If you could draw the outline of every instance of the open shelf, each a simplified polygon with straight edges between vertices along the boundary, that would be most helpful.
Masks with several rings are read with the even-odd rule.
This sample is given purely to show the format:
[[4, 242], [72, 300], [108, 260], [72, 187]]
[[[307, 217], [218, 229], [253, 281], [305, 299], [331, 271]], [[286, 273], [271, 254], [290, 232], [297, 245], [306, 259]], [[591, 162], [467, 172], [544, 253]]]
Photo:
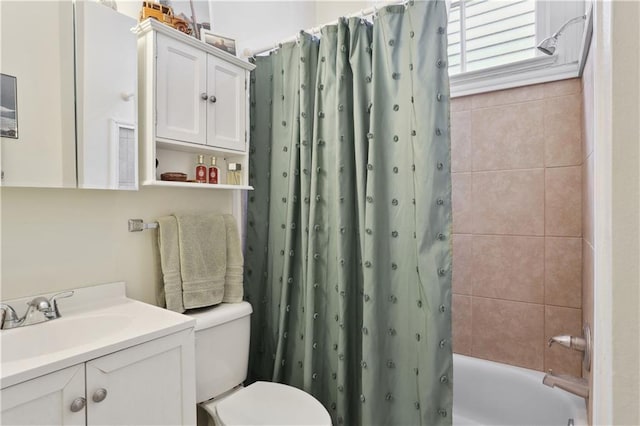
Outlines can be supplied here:
[[227, 190], [251, 190], [255, 189], [251, 186], [245, 185], [213, 184], [199, 183], [190, 182], [168, 181], [156, 180], [151, 181], [145, 181], [141, 184], [144, 186], [153, 186], [164, 187], [185, 188], [210, 189]]

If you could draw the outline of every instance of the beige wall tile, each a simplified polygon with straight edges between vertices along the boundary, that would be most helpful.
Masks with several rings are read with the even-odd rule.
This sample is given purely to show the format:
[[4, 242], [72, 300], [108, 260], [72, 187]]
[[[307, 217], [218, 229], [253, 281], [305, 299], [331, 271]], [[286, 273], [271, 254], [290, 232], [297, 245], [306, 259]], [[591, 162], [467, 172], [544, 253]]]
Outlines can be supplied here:
[[542, 370], [544, 363], [544, 314], [543, 305], [483, 298], [473, 296], [472, 301], [473, 319], [472, 324], [472, 352], [473, 356], [532, 369]]
[[472, 111], [472, 167], [474, 171], [517, 169], [544, 167], [544, 118], [543, 101], [537, 101], [480, 109]]
[[487, 297], [536, 303], [543, 303], [544, 277], [544, 237], [496, 236], [485, 236], [473, 235], [473, 295]]
[[471, 110], [472, 104], [472, 96], [467, 96], [463, 97], [457, 97], [451, 99], [450, 106], [451, 112], [462, 111], [466, 111]]
[[472, 331], [472, 309], [471, 296], [455, 295], [452, 296], [452, 331], [453, 337], [452, 342], [453, 352], [466, 355], [471, 355]]
[[452, 288], [453, 294], [462, 294], [471, 295], [473, 274], [472, 265], [472, 235], [453, 234], [453, 257]]
[[594, 244], [594, 192], [594, 172], [593, 165], [594, 155], [589, 155], [582, 166], [582, 234], [585, 240], [593, 246]]
[[556, 237], [545, 237], [545, 291], [544, 304], [551, 305], [576, 308], [582, 308], [582, 238]]
[[544, 126], [545, 148], [545, 164], [548, 167], [561, 166], [570, 166], [582, 164], [582, 143], [581, 141], [582, 129], [581, 93], [571, 95], [545, 99], [544, 102]]
[[451, 113], [451, 172], [471, 172], [471, 111], [461, 111]]
[[[552, 336], [563, 335], [582, 336], [582, 316], [581, 309], [577, 309], [551, 306], [545, 306], [545, 340], [548, 341]], [[580, 352], [555, 344], [551, 347], [545, 346], [545, 360], [544, 367], [545, 371], [551, 369], [557, 374], [569, 374], [576, 377], [581, 377], [582, 373], [582, 352]]]
[[542, 84], [533, 85], [497, 91], [480, 94], [471, 97], [472, 99], [472, 108], [475, 109], [501, 105], [519, 103], [543, 99], [544, 95], [544, 89]]
[[473, 174], [472, 191], [472, 207], [473, 233], [480, 234], [544, 235], [544, 169], [532, 169], [530, 170], [490, 172], [477, 172]]
[[472, 177], [470, 173], [452, 173], [452, 205], [453, 223], [452, 227], [454, 233], [471, 233], [472, 227], [472, 211], [471, 207], [472, 197]]
[[581, 201], [582, 195], [581, 177], [582, 173], [580, 165], [573, 167], [547, 168], [545, 179], [545, 231], [547, 236], [582, 236]]
[[582, 89], [581, 84], [581, 78], [574, 78], [572, 79], [568, 79], [551, 82], [544, 84], [544, 94], [545, 98], [581, 93]]

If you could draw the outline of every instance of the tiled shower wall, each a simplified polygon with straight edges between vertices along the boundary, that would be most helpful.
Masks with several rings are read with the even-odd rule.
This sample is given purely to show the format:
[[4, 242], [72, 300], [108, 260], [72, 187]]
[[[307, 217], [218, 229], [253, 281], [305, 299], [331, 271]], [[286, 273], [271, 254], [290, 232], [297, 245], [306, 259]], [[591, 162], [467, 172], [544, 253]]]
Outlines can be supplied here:
[[453, 352], [534, 369], [581, 376], [581, 354], [556, 346], [549, 348], [546, 343], [551, 336], [562, 334], [582, 335], [582, 165], [584, 157], [582, 143], [582, 87], [579, 79], [566, 80], [452, 99], [451, 108], [453, 219]]

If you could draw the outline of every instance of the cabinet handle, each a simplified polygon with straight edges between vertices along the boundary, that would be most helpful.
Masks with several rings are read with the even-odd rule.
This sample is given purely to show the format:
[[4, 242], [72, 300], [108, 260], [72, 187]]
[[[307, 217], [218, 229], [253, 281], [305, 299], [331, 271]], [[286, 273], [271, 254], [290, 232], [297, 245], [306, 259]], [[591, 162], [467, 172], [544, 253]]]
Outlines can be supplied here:
[[107, 390], [103, 388], [100, 388], [94, 392], [93, 397], [92, 395], [92, 400], [97, 403], [102, 402], [107, 396]]
[[70, 406], [70, 410], [75, 413], [76, 412], [80, 411], [85, 408], [86, 401], [84, 397], [79, 397], [74, 400], [73, 401]]
[[208, 99], [208, 95], [206, 93], [202, 93], [201, 95], [201, 99], [203, 100], [207, 100]]
[[218, 99], [214, 96], [212, 96], [208, 99], [213, 103], [215, 103], [217, 100]]

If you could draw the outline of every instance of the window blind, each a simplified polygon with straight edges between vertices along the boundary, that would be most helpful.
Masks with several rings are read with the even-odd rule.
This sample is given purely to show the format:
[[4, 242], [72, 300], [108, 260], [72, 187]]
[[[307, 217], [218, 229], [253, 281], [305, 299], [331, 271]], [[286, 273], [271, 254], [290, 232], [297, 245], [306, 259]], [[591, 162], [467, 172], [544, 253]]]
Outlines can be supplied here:
[[536, 13], [534, 0], [459, 0], [452, 3], [449, 17], [448, 40], [449, 71], [451, 75], [463, 72], [477, 70], [534, 57], [536, 44], [535, 23]]

